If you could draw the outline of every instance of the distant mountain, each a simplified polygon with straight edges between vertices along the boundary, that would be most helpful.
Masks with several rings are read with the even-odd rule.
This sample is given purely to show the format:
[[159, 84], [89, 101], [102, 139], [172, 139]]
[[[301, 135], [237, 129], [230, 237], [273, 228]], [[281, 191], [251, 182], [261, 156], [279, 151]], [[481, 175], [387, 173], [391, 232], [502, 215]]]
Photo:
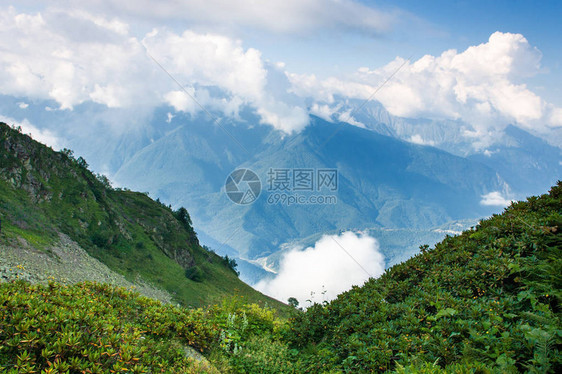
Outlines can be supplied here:
[[468, 157], [501, 172], [501, 176], [509, 185], [511, 189], [527, 196], [538, 193], [540, 186], [552, 184], [562, 176], [562, 153], [561, 149], [548, 144], [543, 140], [528, 133], [514, 126], [508, 126], [505, 130], [505, 137], [502, 144], [498, 144], [490, 148], [489, 152], [471, 155]]
[[381, 134], [417, 144], [433, 146], [459, 156], [465, 156], [473, 152], [472, 139], [468, 139], [464, 134], [464, 130], [472, 130], [472, 125], [460, 121], [443, 119], [411, 118], [398, 117], [390, 114], [380, 102], [374, 100], [367, 102], [355, 99], [337, 98], [336, 103], [329, 105], [334, 113], [329, 117], [330, 121], [345, 120]]
[[[283, 135], [265, 126], [248, 126], [253, 121], [223, 124], [225, 131], [207, 120], [182, 118], [175, 119], [181, 125], [144, 148], [128, 160], [114, 175], [115, 180], [135, 187], [176, 205], [185, 205], [192, 214], [197, 230], [219, 243], [225, 243], [237, 252], [238, 257], [248, 260], [256, 260], [276, 253], [284, 243], [336, 230], [350, 229], [381, 228], [428, 230], [451, 221], [490, 214], [491, 210], [479, 204], [482, 195], [494, 191], [501, 191], [507, 187], [494, 170], [478, 162], [459, 157], [435, 148], [413, 144], [344, 123], [331, 123], [313, 116], [310, 125], [299, 134]], [[337, 199], [337, 204], [296, 204], [289, 206], [268, 201], [275, 191], [268, 191], [268, 173], [272, 169], [315, 169], [337, 169], [338, 181], [337, 190], [333, 194]], [[237, 205], [228, 199], [224, 191], [225, 178], [236, 168], [249, 168], [261, 178], [263, 193], [253, 204], [245, 206]]]
[[[513, 125], [506, 126], [502, 138], [494, 139], [486, 149], [478, 149], [473, 146], [473, 139], [467, 138], [463, 133], [468, 130], [474, 130], [470, 124], [461, 121], [418, 118], [405, 118], [393, 116], [377, 101], [372, 101], [365, 103], [358, 100], [342, 100], [342, 104], [336, 105], [337, 109], [331, 117], [333, 121], [340, 116], [346, 117], [346, 113], [353, 112], [353, 119], [370, 130], [386, 135], [410, 142], [432, 146], [462, 157], [466, 157], [493, 168], [508, 185], [513, 199], [522, 198], [539, 193], [549, 186], [555, 183], [562, 174], [562, 149], [552, 145], [545, 140], [533, 135], [526, 131]], [[353, 111], [360, 106], [361, 110]]]
[[51, 278], [66, 282], [93, 280], [138, 287], [140, 291], [149, 296], [193, 306], [210, 304], [235, 293], [245, 296], [249, 300], [281, 307], [281, 304], [255, 291], [238, 279], [232, 262], [202, 248], [193, 229], [189, 213], [184, 209], [173, 210], [141, 193], [112, 188], [104, 177], [92, 174], [83, 158], [75, 158], [69, 150], [56, 152], [0, 122], [0, 217], [1, 221], [0, 244], [0, 278], [7, 279], [15, 277], [44, 282]]

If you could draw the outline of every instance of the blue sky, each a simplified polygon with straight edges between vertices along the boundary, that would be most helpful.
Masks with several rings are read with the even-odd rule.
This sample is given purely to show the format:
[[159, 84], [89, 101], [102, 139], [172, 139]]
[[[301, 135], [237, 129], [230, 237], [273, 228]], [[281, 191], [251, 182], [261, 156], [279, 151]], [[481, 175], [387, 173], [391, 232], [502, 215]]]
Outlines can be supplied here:
[[518, 0], [470, 1], [447, 1], [443, 0], [427, 2], [398, 0], [391, 2], [410, 11], [435, 25], [446, 32], [449, 36], [440, 40], [436, 38], [432, 42], [422, 44], [428, 53], [438, 53], [437, 49], [455, 48], [463, 49], [470, 45], [479, 44], [494, 32], [498, 31], [523, 34], [532, 45], [536, 47], [543, 53], [542, 64], [549, 74], [540, 74], [533, 80], [533, 84], [538, 87], [546, 85], [547, 89], [541, 90], [544, 96], [552, 102], [562, 105], [562, 92], [559, 84], [562, 80], [562, 22], [562, 2], [549, 0], [543, 1]]
[[289, 68], [302, 73], [313, 71], [320, 75], [340, 74], [363, 66], [375, 67], [383, 65], [397, 56], [418, 58], [426, 54], [437, 55], [448, 49], [464, 50], [470, 46], [484, 43], [491, 34], [497, 31], [521, 34], [543, 53], [541, 64], [545, 71], [526, 82], [542, 93], [550, 101], [562, 105], [562, 61], [562, 1], [523, 1], [519, 0], [473, 1], [440, 0], [430, 1], [402, 0], [385, 1], [360, 1], [367, 6], [403, 13], [404, 20], [400, 21], [387, 33], [380, 35], [373, 35], [341, 30], [300, 37], [281, 35], [246, 33], [247, 44], [258, 47], [271, 59], [287, 62]]

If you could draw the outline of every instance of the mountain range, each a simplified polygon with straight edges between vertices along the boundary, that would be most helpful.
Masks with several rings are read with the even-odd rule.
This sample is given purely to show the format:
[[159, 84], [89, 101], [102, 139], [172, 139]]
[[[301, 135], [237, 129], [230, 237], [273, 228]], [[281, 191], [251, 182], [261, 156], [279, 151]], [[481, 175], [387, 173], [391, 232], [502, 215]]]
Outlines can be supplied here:
[[[342, 99], [329, 116], [311, 114], [309, 125], [300, 132], [287, 134], [260, 123], [260, 119], [249, 106], [234, 118], [224, 118], [219, 121], [205, 113], [187, 114], [164, 106], [154, 111], [149, 122], [137, 123], [132, 119], [119, 130], [107, 126], [105, 134], [82, 126], [80, 134], [67, 124], [67, 138], [77, 154], [83, 155], [96, 170], [104, 171], [116, 184], [143, 191], [174, 207], [185, 206], [192, 216], [195, 229], [204, 243], [221, 253], [237, 258], [243, 279], [252, 283], [277, 270], [280, 256], [289, 248], [310, 246], [323, 235], [347, 230], [376, 232], [388, 267], [417, 253], [420, 244], [434, 244], [448, 234], [443, 225], [456, 227], [458, 232], [471, 227], [481, 218], [489, 215], [511, 200], [535, 194], [553, 184], [562, 172], [560, 149], [516, 126], [507, 126], [501, 139], [491, 139], [485, 149], [474, 147], [474, 140], [464, 135], [471, 125], [450, 120], [400, 118], [391, 115], [376, 100], [366, 103]], [[336, 191], [271, 191], [271, 172], [284, 170], [290, 174], [299, 169], [336, 171], [338, 180]], [[239, 168], [251, 169], [261, 180], [262, 192], [256, 201], [247, 205], [234, 204], [225, 193], [225, 183], [230, 173]], [[274, 198], [298, 195], [307, 199], [318, 195], [336, 198], [336, 204], [284, 204]], [[71, 124], [89, 115], [103, 128], [103, 120], [96, 117], [96, 104], [84, 104], [66, 119]]]

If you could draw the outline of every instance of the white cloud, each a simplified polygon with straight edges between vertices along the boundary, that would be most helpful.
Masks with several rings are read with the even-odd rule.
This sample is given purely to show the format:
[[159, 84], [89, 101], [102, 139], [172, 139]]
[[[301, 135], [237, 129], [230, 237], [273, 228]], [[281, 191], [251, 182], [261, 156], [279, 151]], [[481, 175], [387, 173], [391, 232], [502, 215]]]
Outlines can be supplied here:
[[511, 204], [512, 200], [507, 199], [501, 192], [497, 191], [494, 191], [487, 194], [483, 195], [482, 194], [482, 199], [480, 202], [481, 205], [490, 206], [496, 206], [505, 207]]
[[270, 98], [261, 102], [257, 112], [261, 117], [261, 122], [272, 125], [274, 127], [287, 133], [298, 132], [308, 125], [309, 119], [308, 112], [302, 107], [289, 105], [282, 101], [278, 101]]
[[326, 104], [313, 103], [313, 104], [310, 108], [310, 113], [330, 122], [333, 120], [332, 115], [337, 111], [337, 107], [332, 107]]
[[54, 133], [47, 129], [40, 129], [33, 125], [26, 119], [19, 121], [12, 118], [7, 117], [0, 115], [0, 122], [3, 122], [11, 126], [21, 127], [22, 133], [30, 135], [34, 139], [39, 142], [51, 147], [55, 150], [58, 150], [62, 148], [63, 141], [58, 137]]
[[76, 105], [89, 100], [113, 107], [118, 107], [135, 104], [143, 105], [155, 100], [152, 91], [142, 86], [149, 76], [152, 69], [143, 55], [143, 50], [136, 39], [122, 33], [126, 32], [126, 27], [117, 27], [116, 21], [102, 21], [85, 13], [47, 10], [42, 13], [32, 14], [19, 13], [12, 7], [0, 11], [0, 47], [4, 51], [0, 56], [0, 92], [4, 94], [42, 99], [52, 99], [59, 104], [60, 109], [71, 109]]
[[483, 152], [484, 155], [488, 157], [490, 157], [494, 154], [498, 152], [498, 150], [494, 151], [488, 150], [490, 149], [485, 149]]
[[362, 128], [366, 128], [365, 124], [359, 121], [354, 117], [357, 107], [350, 107], [347, 102], [339, 102], [331, 106], [327, 104], [313, 103], [309, 110], [310, 114], [315, 115], [329, 122], [337, 121], [346, 123]]
[[[363, 123], [343, 112], [336, 112], [334, 94], [346, 98], [366, 99], [391, 74], [405, 61], [401, 57], [378, 69], [360, 68], [352, 77], [320, 79], [312, 75], [286, 73], [283, 63], [265, 62], [259, 50], [244, 47], [241, 41], [217, 34], [200, 33], [190, 30], [178, 33], [161, 26], [138, 38], [131, 30], [140, 31], [121, 19], [75, 10], [71, 7], [45, 8], [38, 14], [19, 13], [12, 7], [0, 10], [0, 47], [5, 52], [0, 55], [0, 94], [56, 101], [60, 110], [70, 110], [77, 105], [89, 101], [101, 104], [109, 108], [143, 108], [148, 114], [148, 110], [164, 103], [191, 114], [202, 110], [199, 105], [226, 116], [237, 117], [241, 108], [251, 106], [260, 117], [260, 121], [288, 133], [302, 130], [308, 123], [306, 99], [314, 98], [311, 112], [325, 118], [339, 119], [363, 127]], [[398, 116], [459, 119], [472, 126], [465, 133], [479, 149], [489, 146], [507, 124], [513, 123], [542, 135], [547, 134], [553, 126], [562, 126], [562, 109], [548, 104], [520, 82], [539, 71], [541, 55], [522, 35], [496, 32], [483, 44], [467, 48], [464, 52], [446, 51], [439, 56], [425, 56], [414, 62], [408, 62], [375, 96], [391, 114]], [[242, 13], [253, 12], [285, 11], [289, 14], [318, 10], [320, 2], [316, 0], [281, 2], [247, 8], [245, 0], [233, 2], [243, 8]], [[361, 10], [368, 12], [363, 5], [347, 0], [330, 0], [316, 18], [339, 19], [335, 8], [347, 17]], [[166, 2], [151, 10], [172, 16], [170, 12], [181, 13], [182, 6], [209, 10], [219, 6], [217, 2], [195, 2], [188, 5]], [[198, 105], [176, 85], [147, 55], [147, 51], [197, 99]], [[139, 4], [125, 1], [115, 9], [138, 16]], [[219, 13], [228, 9], [236, 14], [235, 6], [230, 3], [219, 8]], [[109, 3], [99, 0], [95, 4], [102, 10]], [[411, 142], [424, 141], [413, 136]], [[343, 10], [344, 4], [352, 10]]]
[[[120, 20], [94, 16], [83, 11], [46, 9], [42, 13], [32, 14], [19, 13], [11, 7], [0, 11], [0, 47], [5, 52], [0, 55], [0, 93], [10, 95], [56, 101], [60, 110], [72, 110], [75, 106], [87, 101], [98, 103], [110, 108], [151, 108], [166, 103], [178, 110], [193, 113], [202, 110], [200, 105], [209, 110], [219, 111], [228, 116], [237, 116], [241, 106], [251, 106], [261, 117], [261, 122], [287, 132], [298, 131], [308, 124], [308, 117], [303, 104], [289, 97], [287, 92], [276, 92], [270, 89], [270, 81], [281, 78], [288, 82], [285, 76], [276, 72], [277, 66], [265, 64], [259, 51], [252, 48], [244, 48], [241, 41], [215, 34], [201, 34], [188, 30], [178, 34], [164, 28], [151, 30], [141, 41], [131, 34], [128, 25]], [[171, 75], [197, 98], [198, 104], [177, 86], [148, 55], [146, 51]]]
[[361, 285], [369, 278], [366, 271], [373, 277], [380, 276], [384, 271], [385, 264], [384, 257], [379, 251], [379, 245], [376, 239], [366, 235], [362, 235], [351, 232], [345, 232], [340, 235], [324, 236], [312, 247], [307, 248], [303, 251], [293, 250], [284, 255], [280, 265], [280, 270], [274, 279], [260, 281], [255, 287], [259, 290], [279, 300], [286, 301], [290, 296], [298, 299], [301, 305], [305, 305], [306, 300], [311, 299], [311, 292], [314, 292], [313, 301], [320, 302], [333, 299], [339, 294], [349, 289], [354, 285]]
[[29, 107], [29, 104], [24, 102], [18, 102], [17, 104], [20, 109], [25, 109]]
[[431, 146], [435, 145], [435, 142], [433, 141], [428, 141], [424, 140], [420, 134], [413, 134], [409, 139], [410, 142], [415, 144], [424, 145], [431, 145]]
[[562, 126], [562, 108], [557, 108], [547, 103], [525, 85], [522, 81], [540, 72], [541, 53], [520, 34], [494, 32], [486, 43], [469, 47], [463, 52], [449, 50], [436, 57], [427, 55], [413, 62], [398, 58], [381, 68], [370, 70], [362, 67], [352, 77], [320, 80], [313, 75], [288, 74], [295, 92], [300, 95], [313, 97], [320, 102], [333, 103], [335, 94], [350, 98], [367, 99], [380, 84], [404, 64], [395, 76], [375, 95], [374, 99], [380, 101], [391, 114], [401, 117], [422, 117], [442, 119], [459, 119], [473, 126], [473, 131], [481, 135], [500, 132], [507, 124], [513, 123], [537, 133], [546, 133], [553, 127]]
[[551, 121], [549, 122], [556, 126], [562, 126], [562, 108], [552, 108], [551, 106], [550, 116], [549, 120]]
[[[195, 113], [197, 110], [197, 104], [186, 92], [178, 90], [174, 90], [169, 92], [164, 95], [164, 100], [177, 111], [182, 111], [188, 113]], [[193, 87], [185, 87], [186, 91], [192, 96], [196, 95]]]
[[[206, 107], [215, 107], [230, 115], [237, 115], [239, 107], [244, 104], [254, 107], [262, 122], [285, 132], [299, 131], [308, 124], [308, 115], [302, 104], [287, 96], [288, 87], [282, 88], [283, 82], [277, 82], [281, 78], [288, 84], [287, 78], [283, 75], [278, 74], [276, 65], [266, 66], [259, 51], [251, 48], [245, 50], [240, 42], [223, 36], [210, 34], [197, 34], [191, 31], [185, 31], [181, 36], [171, 32], [161, 32], [153, 31], [144, 39], [149, 51], [173, 76], [200, 86], [219, 87], [232, 97], [218, 100], [209, 96], [207, 92], [190, 88], [186, 88], [191, 96], [195, 97], [198, 103]], [[192, 113], [200, 108], [185, 92], [174, 90], [165, 94], [165, 100], [176, 109]]]
[[209, 34], [198, 34], [191, 31], [186, 31], [179, 35], [172, 32], [159, 32], [155, 30], [148, 35], [144, 40], [151, 54], [167, 69], [169, 73], [182, 79], [188, 79], [192, 83], [208, 86], [217, 86], [225, 89], [230, 93], [249, 99], [257, 99], [262, 96], [267, 76], [267, 72], [262, 61], [260, 52], [252, 48], [244, 49], [241, 42], [224, 36]]

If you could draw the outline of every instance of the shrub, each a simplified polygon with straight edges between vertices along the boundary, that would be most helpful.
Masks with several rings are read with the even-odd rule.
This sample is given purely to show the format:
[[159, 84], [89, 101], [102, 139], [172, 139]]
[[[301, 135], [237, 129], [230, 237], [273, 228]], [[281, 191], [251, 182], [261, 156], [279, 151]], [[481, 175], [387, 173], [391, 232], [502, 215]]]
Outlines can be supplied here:
[[196, 266], [191, 266], [193, 267], [186, 268], [185, 273], [186, 278], [187, 278], [196, 282], [202, 282], [204, 278], [204, 274], [200, 267]]

